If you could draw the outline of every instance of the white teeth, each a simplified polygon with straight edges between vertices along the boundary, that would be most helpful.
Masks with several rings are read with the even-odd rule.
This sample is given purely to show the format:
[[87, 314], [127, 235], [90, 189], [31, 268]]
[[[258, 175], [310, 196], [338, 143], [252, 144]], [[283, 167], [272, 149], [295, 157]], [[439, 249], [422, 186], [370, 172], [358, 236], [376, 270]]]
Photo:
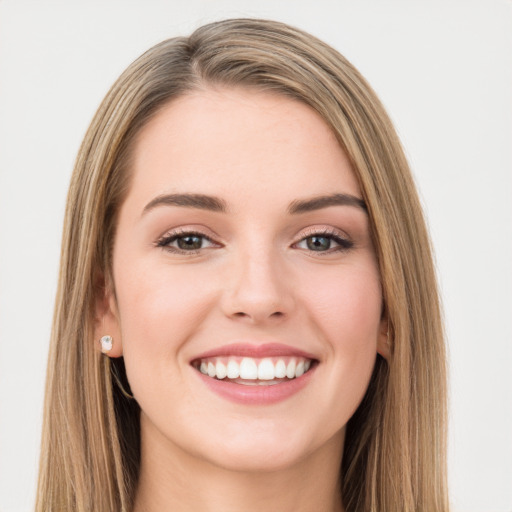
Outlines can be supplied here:
[[230, 379], [235, 379], [239, 377], [240, 375], [240, 369], [239, 365], [236, 361], [230, 360], [227, 365], [227, 377]]
[[258, 367], [258, 374], [257, 376], [259, 380], [273, 380], [275, 377], [275, 372], [274, 365], [271, 359], [266, 358], [261, 361]]
[[275, 367], [275, 378], [282, 378], [286, 377], [286, 365], [285, 363], [281, 358], [277, 363]]
[[243, 358], [240, 364], [240, 378], [245, 379], [254, 379], [254, 380], [258, 378], [258, 368], [254, 360], [250, 358]]
[[295, 377], [295, 374], [296, 364], [294, 359], [291, 359], [287, 366], [286, 372], [286, 376], [291, 379]]
[[216, 377], [219, 379], [224, 379], [227, 375], [227, 369], [225, 365], [221, 362], [219, 360], [216, 364]]
[[224, 358], [216, 357], [203, 360], [197, 363], [196, 368], [203, 374], [212, 378], [216, 378], [221, 380], [227, 378], [233, 380], [239, 379], [249, 381], [257, 381], [253, 384], [279, 384], [276, 380], [285, 378], [292, 379], [300, 377], [311, 368], [312, 361], [307, 359], [294, 357], [288, 358], [272, 358], [268, 357], [260, 360], [247, 357], [240, 359], [234, 358]]

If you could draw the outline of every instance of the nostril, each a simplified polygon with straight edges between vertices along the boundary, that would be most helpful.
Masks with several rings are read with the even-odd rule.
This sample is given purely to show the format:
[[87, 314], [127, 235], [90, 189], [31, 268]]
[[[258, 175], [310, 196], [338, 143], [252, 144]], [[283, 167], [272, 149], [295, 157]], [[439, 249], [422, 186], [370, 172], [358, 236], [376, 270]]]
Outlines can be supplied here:
[[[241, 311], [233, 313], [233, 317], [240, 318], [248, 318], [253, 316], [255, 316], [248, 313]], [[268, 318], [281, 318], [286, 315], [284, 313], [280, 311], [275, 311], [268, 316]]]

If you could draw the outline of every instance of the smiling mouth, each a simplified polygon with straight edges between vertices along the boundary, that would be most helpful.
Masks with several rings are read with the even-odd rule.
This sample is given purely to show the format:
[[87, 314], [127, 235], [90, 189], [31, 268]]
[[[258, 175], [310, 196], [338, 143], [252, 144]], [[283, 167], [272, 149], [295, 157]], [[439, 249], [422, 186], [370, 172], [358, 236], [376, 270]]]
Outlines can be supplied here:
[[192, 366], [202, 374], [217, 380], [250, 386], [269, 386], [291, 381], [300, 377], [312, 369], [316, 361], [305, 357], [268, 357], [264, 358], [238, 357], [209, 357], [198, 359], [192, 362]]

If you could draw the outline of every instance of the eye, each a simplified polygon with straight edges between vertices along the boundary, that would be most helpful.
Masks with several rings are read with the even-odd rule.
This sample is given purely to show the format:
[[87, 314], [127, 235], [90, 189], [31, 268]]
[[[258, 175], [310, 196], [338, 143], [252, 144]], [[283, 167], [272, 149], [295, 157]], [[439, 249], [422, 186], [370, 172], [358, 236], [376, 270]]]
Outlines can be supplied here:
[[331, 252], [347, 250], [353, 247], [353, 242], [341, 237], [337, 234], [331, 233], [314, 233], [302, 239], [295, 245], [297, 248], [315, 252]]
[[172, 252], [181, 253], [195, 253], [203, 249], [219, 246], [211, 240], [211, 239], [202, 233], [194, 232], [180, 232], [178, 233], [168, 233], [158, 241], [156, 245]]

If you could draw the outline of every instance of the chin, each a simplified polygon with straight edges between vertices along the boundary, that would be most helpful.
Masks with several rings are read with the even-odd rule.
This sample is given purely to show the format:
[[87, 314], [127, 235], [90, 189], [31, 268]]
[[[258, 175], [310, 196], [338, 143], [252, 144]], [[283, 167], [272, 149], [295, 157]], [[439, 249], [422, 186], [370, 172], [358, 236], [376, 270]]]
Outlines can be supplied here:
[[227, 446], [223, 446], [222, 450], [207, 455], [209, 462], [216, 466], [228, 471], [256, 473], [270, 473], [285, 470], [295, 466], [308, 456], [303, 447], [297, 448], [285, 443], [268, 442], [264, 447], [260, 444], [251, 446]]
[[[260, 424], [233, 432], [226, 429], [228, 435], [222, 435], [215, 439], [210, 436], [207, 442], [202, 444], [202, 457], [214, 465], [229, 471], [259, 473], [280, 471], [299, 466], [311, 457], [321, 453], [325, 447], [330, 444], [330, 440], [322, 439], [323, 435], [310, 435], [297, 429], [292, 432], [282, 428], [274, 429], [263, 428]], [[331, 438], [341, 445], [343, 438], [343, 432], [341, 431]]]

